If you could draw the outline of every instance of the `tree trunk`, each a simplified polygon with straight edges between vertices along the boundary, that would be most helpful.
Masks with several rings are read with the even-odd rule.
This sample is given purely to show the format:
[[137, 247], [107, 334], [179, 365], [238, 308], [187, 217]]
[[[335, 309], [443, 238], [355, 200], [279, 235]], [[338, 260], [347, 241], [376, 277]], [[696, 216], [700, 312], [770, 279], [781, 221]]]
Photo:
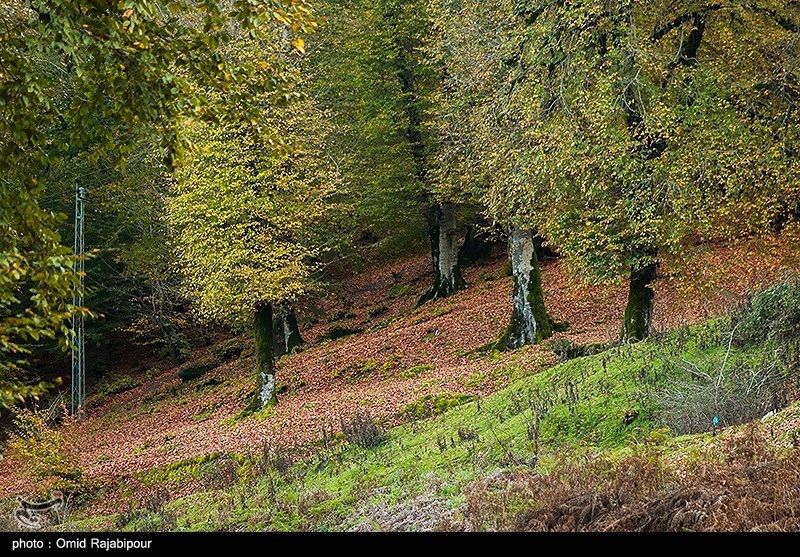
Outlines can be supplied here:
[[502, 343], [508, 348], [518, 348], [525, 345], [534, 344], [551, 336], [553, 332], [553, 321], [545, 309], [541, 274], [534, 244], [533, 231], [514, 226], [509, 237], [509, 249], [512, 266], [513, 286], [513, 311], [511, 321]]
[[482, 264], [488, 262], [491, 254], [492, 244], [485, 231], [480, 225], [469, 225], [467, 229], [467, 234], [465, 240], [458, 253], [458, 263], [461, 268], [465, 268], [475, 264]]
[[257, 309], [254, 324], [256, 363], [258, 386], [255, 403], [258, 409], [277, 403], [275, 388], [275, 368], [273, 322], [273, 310], [271, 304], [264, 304]]
[[276, 308], [273, 327], [274, 332], [275, 352], [275, 360], [286, 354], [289, 354], [303, 343], [300, 333], [296, 315], [290, 306], [283, 304], [278, 304]]
[[434, 299], [447, 297], [467, 287], [459, 268], [458, 254], [458, 234], [456, 210], [455, 204], [447, 202], [433, 206], [428, 213], [428, 220], [434, 275], [434, 282], [430, 289], [422, 296], [418, 304], [420, 305]]
[[653, 263], [637, 270], [632, 270], [630, 278], [630, 286], [627, 305], [623, 317], [622, 338], [624, 342], [644, 339], [650, 332], [654, 299], [654, 290], [650, 285], [654, 282], [657, 276], [657, 264]]

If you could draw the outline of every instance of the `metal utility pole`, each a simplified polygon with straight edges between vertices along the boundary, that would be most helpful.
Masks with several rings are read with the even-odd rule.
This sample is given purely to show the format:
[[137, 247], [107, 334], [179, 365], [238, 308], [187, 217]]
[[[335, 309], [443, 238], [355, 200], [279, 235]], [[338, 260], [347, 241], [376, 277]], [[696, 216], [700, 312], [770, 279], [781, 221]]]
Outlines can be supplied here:
[[76, 184], [75, 221], [75, 229], [74, 252], [76, 256], [74, 264], [74, 273], [77, 278], [78, 286], [73, 298], [73, 305], [80, 309], [78, 313], [72, 317], [72, 326], [75, 336], [72, 349], [71, 388], [71, 414], [81, 419], [85, 418], [86, 383], [85, 360], [84, 313], [83, 315], [85, 278], [84, 265], [84, 204], [86, 200], [86, 192], [84, 188]]

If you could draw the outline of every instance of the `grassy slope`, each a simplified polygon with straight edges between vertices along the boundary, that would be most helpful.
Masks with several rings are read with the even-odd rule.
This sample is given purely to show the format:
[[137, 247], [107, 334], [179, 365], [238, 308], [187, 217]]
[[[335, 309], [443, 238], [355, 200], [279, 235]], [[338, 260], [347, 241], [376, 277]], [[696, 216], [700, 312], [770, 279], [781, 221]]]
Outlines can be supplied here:
[[[232, 529], [421, 529], [437, 527], [443, 516], [458, 516], [465, 499], [464, 489], [472, 483], [509, 469], [546, 470], [565, 455], [606, 454], [618, 459], [640, 444], [668, 438], [657, 426], [650, 395], [664, 385], [668, 374], [674, 380], [676, 357], [706, 369], [718, 368], [727, 355], [723, 343], [707, 341], [716, 338], [714, 324], [694, 329], [691, 334], [626, 346], [556, 365], [536, 375], [523, 376], [501, 392], [459, 406], [436, 418], [414, 421], [388, 430], [386, 442], [374, 448], [360, 448], [339, 440], [287, 468], [278, 457], [255, 462], [241, 455], [223, 455], [200, 462], [192, 460], [151, 471], [139, 477], [149, 486], [164, 485], [171, 489], [188, 480], [199, 481], [207, 488], [150, 510], [78, 522], [79, 527], [149, 529], [167, 528], [207, 530]], [[759, 360], [767, 355], [767, 346], [745, 348], [733, 348], [727, 359]], [[684, 437], [669, 443], [673, 450], [683, 454], [697, 443]]]

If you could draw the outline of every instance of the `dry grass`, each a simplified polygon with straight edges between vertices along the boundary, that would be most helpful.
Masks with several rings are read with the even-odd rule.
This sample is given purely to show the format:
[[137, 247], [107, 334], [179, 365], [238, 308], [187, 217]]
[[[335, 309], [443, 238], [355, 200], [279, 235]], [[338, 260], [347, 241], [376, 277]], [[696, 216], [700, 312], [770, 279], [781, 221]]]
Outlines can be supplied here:
[[795, 531], [800, 529], [800, 451], [796, 446], [786, 449], [775, 448], [766, 427], [752, 423], [741, 431], [695, 452], [690, 460], [671, 464], [662, 449], [649, 447], [621, 459], [603, 457], [565, 461], [546, 474], [538, 474], [523, 469], [502, 473], [471, 485], [466, 491], [467, 499], [461, 510], [463, 517], [449, 520], [441, 527], [446, 530], [600, 531]]

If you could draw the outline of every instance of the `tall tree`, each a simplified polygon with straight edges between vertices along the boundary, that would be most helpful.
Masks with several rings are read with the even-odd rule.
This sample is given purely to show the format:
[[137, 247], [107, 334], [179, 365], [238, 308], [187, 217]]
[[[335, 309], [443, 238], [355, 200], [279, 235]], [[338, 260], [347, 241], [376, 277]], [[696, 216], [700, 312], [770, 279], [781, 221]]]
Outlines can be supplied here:
[[[535, 191], [543, 186], [530, 180], [524, 169], [530, 163], [531, 140], [523, 131], [529, 125], [521, 111], [525, 99], [519, 98], [519, 82], [525, 79], [524, 66], [518, 59], [525, 21], [514, 14], [513, 2], [502, 0], [482, 1], [439, 2], [431, 48], [432, 56], [444, 69], [445, 76], [438, 117], [441, 147], [437, 153], [437, 167], [433, 180], [442, 196], [481, 206], [488, 220], [507, 230], [509, 255], [512, 265], [513, 284], [511, 321], [502, 339], [502, 345], [513, 348], [538, 342], [552, 335], [554, 322], [546, 311], [540, 270], [535, 248], [536, 230], [544, 220], [543, 212], [549, 209]], [[520, 201], [521, 191], [525, 191], [525, 202]]]
[[457, 255], [460, 231], [456, 217], [456, 208], [450, 200], [433, 195], [430, 179], [437, 143], [431, 120], [431, 110], [441, 83], [441, 70], [428, 60], [424, 46], [431, 22], [428, 4], [426, 0], [369, 2], [364, 0], [341, 0], [323, 6], [329, 23], [322, 29], [320, 46], [311, 52], [320, 70], [316, 88], [318, 97], [333, 113], [339, 133], [334, 140], [350, 184], [358, 199], [357, 211], [363, 228], [374, 233], [380, 246], [394, 253], [417, 244], [425, 230], [428, 234], [434, 280], [419, 302], [450, 295], [466, 286], [460, 271]]
[[269, 0], [257, 3], [204, 0], [200, 3], [183, 0], [132, 0], [83, 3], [64, 0], [8, 0], [0, 13], [0, 173], [4, 179], [0, 195], [0, 303], [0, 374], [0, 404], [7, 405], [25, 396], [40, 393], [43, 386], [26, 384], [22, 376], [29, 342], [48, 336], [68, 346], [71, 332], [67, 324], [71, 315], [87, 310], [71, 306], [74, 282], [71, 276], [72, 259], [55, 230], [59, 217], [37, 204], [53, 161], [82, 152], [95, 162], [107, 156], [121, 161], [132, 148], [149, 140], [173, 153], [182, 146], [177, 124], [185, 118], [254, 120], [252, 112], [213, 111], [197, 84], [212, 90], [226, 89], [232, 82], [247, 82], [254, 88], [273, 91], [281, 85], [269, 67], [247, 65], [222, 58], [219, 47], [229, 41], [234, 25], [259, 38], [278, 21], [302, 31], [313, 25], [307, 5], [301, 0]]
[[275, 345], [291, 348], [292, 336], [275, 341], [276, 320], [283, 320], [283, 326], [292, 314], [285, 309], [313, 289], [317, 270], [341, 229], [339, 215], [347, 213], [339, 203], [341, 188], [333, 166], [325, 155], [326, 123], [311, 99], [295, 101], [287, 107], [273, 109], [266, 128], [281, 134], [283, 146], [265, 144], [242, 126], [194, 125], [191, 133], [196, 145], [176, 174], [175, 195], [168, 201], [168, 219], [175, 232], [175, 245], [185, 282], [187, 295], [193, 299], [201, 317], [214, 321], [251, 326], [255, 336], [257, 389], [252, 408], [259, 408], [277, 402], [275, 387]]
[[[453, 29], [451, 37], [469, 34], [472, 44], [462, 40], [458, 51], [445, 40], [445, 55], [462, 53], [460, 57], [479, 62], [458, 64], [459, 55], [450, 56], [454, 67], [450, 89], [457, 101], [443, 125], [449, 126], [451, 160], [479, 161], [466, 164], [489, 188], [483, 196], [490, 215], [527, 216], [585, 281], [612, 281], [624, 276], [630, 281], [629, 299], [622, 320], [622, 338], [636, 340], [649, 332], [658, 266], [665, 258], [682, 258], [690, 238], [731, 238], [734, 235], [765, 233], [791, 217], [798, 200], [797, 173], [793, 171], [797, 141], [797, 5], [794, 2], [769, 3], [597, 1], [577, 2], [461, 2], [455, 7], [447, 3], [457, 13], [478, 14], [473, 18], [457, 18], [444, 23]], [[473, 112], [478, 116], [470, 129], [458, 122], [457, 115]], [[480, 173], [480, 167], [491, 168], [492, 174]], [[488, 83], [487, 89], [472, 84]]]

